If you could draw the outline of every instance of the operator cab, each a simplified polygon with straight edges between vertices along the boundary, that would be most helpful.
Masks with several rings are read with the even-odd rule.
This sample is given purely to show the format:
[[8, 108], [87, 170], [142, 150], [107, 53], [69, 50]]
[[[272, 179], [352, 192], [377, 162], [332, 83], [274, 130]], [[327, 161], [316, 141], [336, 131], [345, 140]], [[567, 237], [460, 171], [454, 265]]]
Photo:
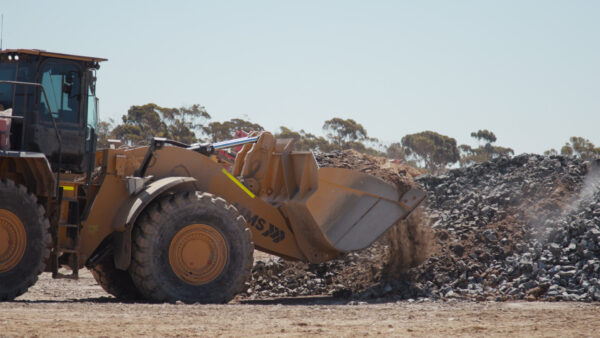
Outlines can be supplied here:
[[[0, 50], [0, 151], [26, 151], [43, 153], [48, 159], [54, 172], [59, 169], [80, 173], [86, 171], [88, 162], [95, 152], [95, 133], [98, 121], [98, 100], [95, 94], [96, 72], [99, 68], [99, 62], [107, 60], [102, 58], [81, 56], [46, 52], [41, 50], [15, 49], [17, 50]], [[60, 144], [57, 135], [57, 129], [60, 134]]]

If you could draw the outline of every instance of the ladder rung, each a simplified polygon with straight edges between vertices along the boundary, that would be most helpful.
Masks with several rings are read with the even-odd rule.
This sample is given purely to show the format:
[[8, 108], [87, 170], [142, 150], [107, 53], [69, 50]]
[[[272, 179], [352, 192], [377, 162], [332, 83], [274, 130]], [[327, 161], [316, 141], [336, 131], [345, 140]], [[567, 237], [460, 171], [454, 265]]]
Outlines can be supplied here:
[[63, 253], [67, 253], [78, 254], [79, 252], [79, 250], [70, 248], [60, 248], [59, 251]]
[[77, 224], [61, 223], [59, 223], [59, 227], [72, 228], [79, 228], [79, 225]]

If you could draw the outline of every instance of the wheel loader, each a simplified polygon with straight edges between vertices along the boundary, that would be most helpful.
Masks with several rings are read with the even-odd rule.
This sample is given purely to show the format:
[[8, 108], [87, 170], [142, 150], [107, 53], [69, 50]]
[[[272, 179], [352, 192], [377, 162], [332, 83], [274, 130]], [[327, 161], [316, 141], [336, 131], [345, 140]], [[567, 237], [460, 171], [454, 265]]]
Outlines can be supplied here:
[[[50, 272], [54, 278], [77, 278], [79, 269], [88, 267], [101, 287], [118, 298], [160, 302], [213, 303], [229, 302], [242, 289], [251, 272], [254, 248], [288, 259], [319, 263], [370, 245], [391, 226], [408, 215], [426, 195], [418, 189], [402, 191], [374, 177], [345, 169], [319, 168], [312, 153], [292, 151], [292, 142], [276, 139], [268, 132], [254, 133], [242, 138], [211, 144], [185, 144], [168, 139], [154, 138], [145, 146], [96, 149], [98, 102], [95, 93], [96, 73], [103, 58], [72, 55], [35, 50], [0, 50], [0, 300], [9, 301], [26, 292], [42, 272]], [[210, 159], [216, 150], [241, 146], [230, 171]]]

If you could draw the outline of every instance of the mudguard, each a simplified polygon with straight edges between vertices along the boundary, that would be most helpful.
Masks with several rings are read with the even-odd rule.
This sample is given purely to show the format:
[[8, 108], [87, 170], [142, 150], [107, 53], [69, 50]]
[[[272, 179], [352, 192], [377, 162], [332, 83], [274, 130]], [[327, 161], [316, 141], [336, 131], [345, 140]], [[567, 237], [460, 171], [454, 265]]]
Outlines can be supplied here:
[[160, 195], [170, 190], [177, 188], [186, 188], [190, 190], [195, 190], [194, 183], [197, 179], [190, 177], [167, 177], [155, 181], [149, 184], [140, 192], [131, 197], [120, 207], [116, 217], [112, 222], [112, 226], [115, 231], [114, 263], [116, 268], [123, 270], [127, 270], [131, 261], [131, 235], [133, 226], [138, 217], [147, 206]]
[[18, 183], [26, 186], [28, 190], [37, 196], [54, 197], [56, 193], [56, 178], [46, 157], [40, 153], [20, 151], [4, 151], [0, 150], [0, 169], [1, 177], [8, 177], [14, 180]]

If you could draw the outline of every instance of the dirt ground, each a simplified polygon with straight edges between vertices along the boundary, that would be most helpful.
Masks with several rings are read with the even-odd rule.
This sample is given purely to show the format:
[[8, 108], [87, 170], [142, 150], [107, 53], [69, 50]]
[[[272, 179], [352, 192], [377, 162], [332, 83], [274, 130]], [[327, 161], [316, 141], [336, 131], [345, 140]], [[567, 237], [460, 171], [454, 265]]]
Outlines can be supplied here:
[[367, 336], [371, 335], [394, 336], [446, 336], [450, 335], [483, 336], [597, 336], [600, 328], [600, 304], [579, 303], [509, 302], [505, 303], [485, 302], [410, 302], [368, 304], [330, 298], [294, 298], [239, 302], [226, 305], [134, 304], [121, 303], [104, 293], [87, 271], [82, 270], [80, 280], [54, 280], [46, 272], [30, 291], [13, 302], [0, 303], [0, 336], [237, 336]]

